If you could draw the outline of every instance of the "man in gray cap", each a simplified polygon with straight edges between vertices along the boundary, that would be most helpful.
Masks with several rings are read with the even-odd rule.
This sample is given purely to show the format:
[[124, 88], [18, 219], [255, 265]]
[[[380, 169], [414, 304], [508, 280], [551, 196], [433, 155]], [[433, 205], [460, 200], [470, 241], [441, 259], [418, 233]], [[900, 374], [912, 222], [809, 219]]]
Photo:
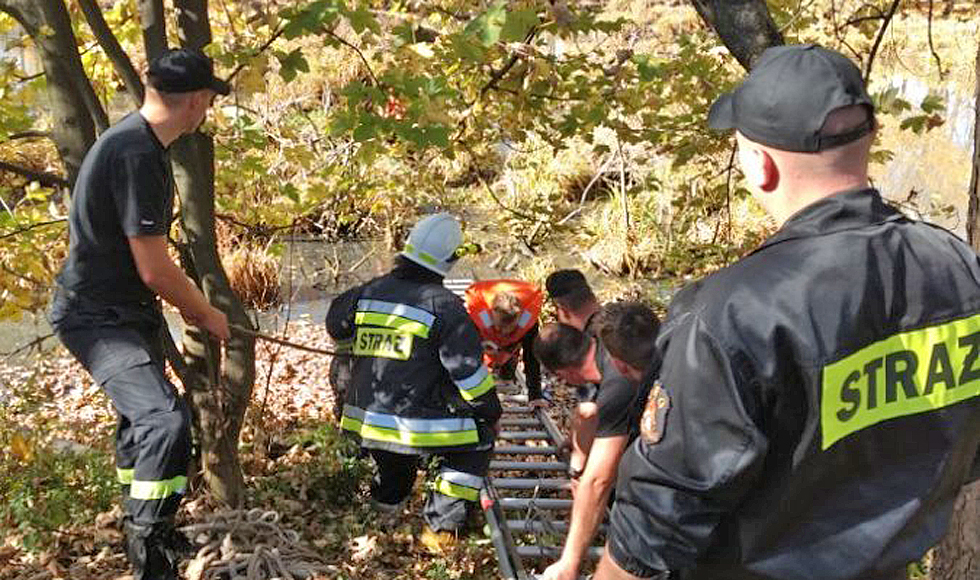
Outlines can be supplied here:
[[886, 204], [868, 182], [867, 167], [875, 126], [873, 107], [858, 69], [841, 54], [811, 44], [769, 48], [739, 88], [715, 102], [708, 119], [712, 129], [736, 129], [740, 164], [753, 195], [780, 226], [753, 254], [684, 290], [674, 299], [657, 341], [663, 357], [660, 377], [645, 405], [640, 437], [622, 459], [605, 555], [595, 578], [664, 578], [744, 580], [896, 580], [905, 578], [905, 568], [943, 537], [960, 487], [976, 476], [980, 432], [980, 263], [971, 248], [946, 230], [908, 218]]

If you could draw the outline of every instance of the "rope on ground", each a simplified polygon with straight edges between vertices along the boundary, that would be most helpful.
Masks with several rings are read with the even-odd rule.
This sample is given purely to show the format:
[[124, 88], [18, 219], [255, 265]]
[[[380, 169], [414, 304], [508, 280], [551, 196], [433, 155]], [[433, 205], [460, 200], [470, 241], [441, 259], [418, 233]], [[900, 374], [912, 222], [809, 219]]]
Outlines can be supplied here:
[[231, 329], [251, 336], [256, 338], [302, 350], [315, 353], [329, 355], [337, 355], [336, 351], [321, 349], [295, 343], [259, 332], [252, 329], [233, 324], [228, 324]]
[[301, 544], [299, 534], [295, 531], [281, 526], [279, 513], [270, 510], [253, 509], [216, 512], [207, 521], [182, 527], [180, 531], [188, 535], [195, 544], [201, 546], [196, 555], [189, 563], [186, 573], [187, 580], [265, 580], [269, 579], [300, 580], [340, 572], [336, 566], [328, 564], [322, 556]]

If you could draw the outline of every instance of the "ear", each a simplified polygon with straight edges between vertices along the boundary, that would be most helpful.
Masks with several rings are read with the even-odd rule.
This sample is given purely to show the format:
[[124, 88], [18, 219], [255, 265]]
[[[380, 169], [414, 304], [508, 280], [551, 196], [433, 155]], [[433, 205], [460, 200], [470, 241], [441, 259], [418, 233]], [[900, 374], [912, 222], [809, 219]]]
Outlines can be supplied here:
[[772, 156], [764, 149], [746, 141], [739, 141], [739, 161], [746, 179], [752, 189], [764, 192], [771, 192], [777, 188], [779, 181], [779, 170]]

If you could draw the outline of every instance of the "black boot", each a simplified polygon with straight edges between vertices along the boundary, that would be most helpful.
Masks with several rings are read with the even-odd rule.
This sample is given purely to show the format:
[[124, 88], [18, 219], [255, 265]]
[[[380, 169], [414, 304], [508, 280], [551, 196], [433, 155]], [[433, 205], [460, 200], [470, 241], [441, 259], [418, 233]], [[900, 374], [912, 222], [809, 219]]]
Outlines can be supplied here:
[[127, 517], [125, 521], [126, 547], [127, 556], [133, 569], [133, 580], [177, 580], [178, 576], [177, 570], [178, 554], [172, 549], [168, 547], [166, 539], [166, 524], [157, 524], [145, 525], [137, 524]]

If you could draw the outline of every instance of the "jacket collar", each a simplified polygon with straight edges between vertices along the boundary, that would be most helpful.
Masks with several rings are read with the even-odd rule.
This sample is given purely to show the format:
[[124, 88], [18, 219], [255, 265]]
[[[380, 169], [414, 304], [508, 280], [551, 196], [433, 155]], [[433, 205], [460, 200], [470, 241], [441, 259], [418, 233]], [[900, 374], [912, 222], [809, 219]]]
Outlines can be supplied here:
[[755, 250], [756, 252], [785, 241], [828, 234], [901, 219], [906, 217], [894, 208], [886, 204], [877, 190], [872, 188], [862, 188], [841, 192], [822, 199], [800, 210], [788, 219], [780, 229]]

